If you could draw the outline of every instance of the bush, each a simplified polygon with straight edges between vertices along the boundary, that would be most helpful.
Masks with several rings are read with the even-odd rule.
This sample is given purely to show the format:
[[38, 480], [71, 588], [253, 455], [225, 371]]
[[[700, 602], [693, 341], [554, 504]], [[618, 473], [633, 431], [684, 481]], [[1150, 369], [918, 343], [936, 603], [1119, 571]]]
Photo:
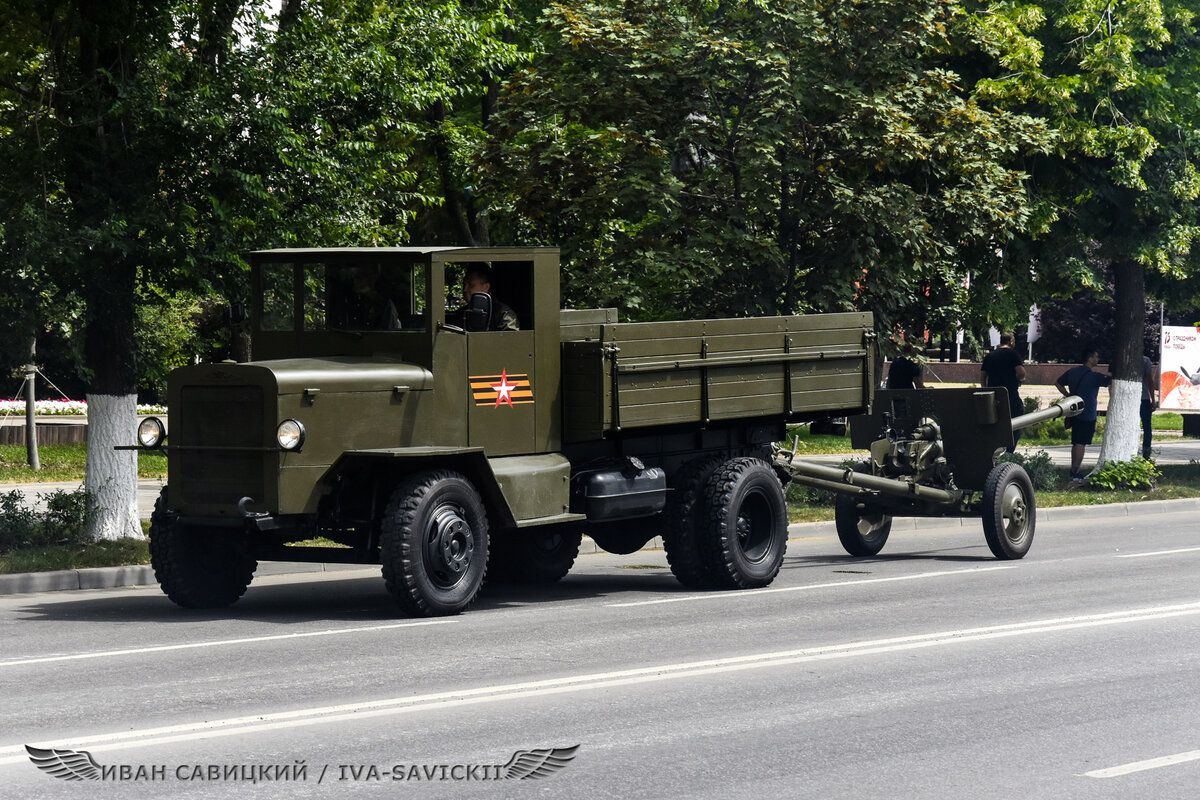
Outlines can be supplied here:
[[89, 496], [83, 489], [72, 492], [58, 490], [38, 497], [45, 503], [45, 511], [34, 511], [26, 506], [26, 501], [21, 492], [16, 490], [0, 494], [0, 555], [16, 550], [61, 545], [82, 545], [88, 543], [86, 530], [91, 512]]
[[1059, 469], [1053, 464], [1050, 454], [1044, 450], [1039, 450], [1035, 454], [1028, 456], [1018, 453], [1004, 453], [999, 456], [997, 462], [1009, 462], [1018, 464], [1027, 472], [1036, 491], [1049, 491], [1054, 489], [1058, 486], [1061, 477]]
[[1144, 489], [1153, 489], [1162, 474], [1153, 462], [1136, 455], [1131, 461], [1107, 462], [1096, 469], [1088, 478], [1088, 484], [1093, 487], [1110, 490], [1125, 489], [1139, 490]]

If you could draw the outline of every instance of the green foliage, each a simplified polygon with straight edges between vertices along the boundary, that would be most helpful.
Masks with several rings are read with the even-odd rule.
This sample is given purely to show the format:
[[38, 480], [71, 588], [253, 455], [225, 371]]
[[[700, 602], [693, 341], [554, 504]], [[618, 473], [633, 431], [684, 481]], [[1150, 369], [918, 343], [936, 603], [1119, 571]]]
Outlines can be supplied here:
[[1153, 489], [1162, 475], [1153, 462], [1136, 455], [1131, 461], [1109, 461], [1098, 467], [1088, 478], [1088, 484], [1093, 487], [1110, 490], [1125, 489]]
[[[370, 0], [286, 5], [260, 0], [91, 4], [68, 0], [47, 4], [14, 0], [0, 30], [0, 204], [0, 316], [13, 330], [0, 329], [0, 347], [6, 353], [28, 353], [28, 334], [62, 324], [70, 330], [92, 390], [125, 392], [140, 382], [160, 385], [167, 361], [210, 349], [212, 333], [199, 324], [199, 340], [185, 332], [195, 326], [197, 299], [201, 318], [213, 304], [208, 298], [246, 299], [245, 251], [279, 245], [399, 244], [422, 209], [443, 203], [443, 191], [459, 191], [450, 175], [478, 151], [479, 130], [468, 136], [446, 130], [447, 122], [433, 109], [475, 104], [489, 75], [506, 70], [523, 57], [502, 35], [508, 19], [494, 6], [453, 2], [378, 4]], [[457, 165], [433, 157], [434, 141], [458, 140]]]
[[52, 546], [75, 546], [87, 543], [86, 526], [91, 513], [88, 494], [82, 490], [71, 492], [57, 490], [48, 494], [38, 495], [47, 507], [42, 511], [34, 511], [27, 507], [21, 491], [0, 492], [0, 555], [16, 550]]
[[1030, 211], [1016, 156], [1049, 147], [1047, 130], [1033, 118], [988, 110], [970, 98], [958, 75], [942, 66], [949, 24], [961, 13], [953, 3], [875, 0], [846, 4], [744, 2], [718, 5], [660, 0], [643, 4], [592, 3], [550, 6], [545, 13], [544, 56], [511, 79], [484, 178], [493, 199], [494, 228], [510, 240], [561, 244], [566, 258], [565, 292], [573, 303], [616, 305], [637, 318], [871, 309], [886, 329], [920, 320], [941, 328], [960, 316], [966, 264], [977, 265], [1022, 226]]
[[1030, 456], [1020, 453], [1003, 453], [997, 458], [997, 462], [1009, 462], [1019, 464], [1029, 476], [1036, 491], [1050, 491], [1056, 489], [1061, 481], [1061, 471], [1054, 465], [1049, 453], [1044, 450], [1040, 450]]

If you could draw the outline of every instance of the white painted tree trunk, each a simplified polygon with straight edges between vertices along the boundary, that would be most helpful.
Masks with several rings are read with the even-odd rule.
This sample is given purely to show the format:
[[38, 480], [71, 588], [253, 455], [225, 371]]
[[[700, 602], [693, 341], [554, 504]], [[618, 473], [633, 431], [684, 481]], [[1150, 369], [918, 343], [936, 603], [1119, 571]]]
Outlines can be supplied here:
[[1140, 382], [1114, 379], [1111, 384], [1103, 439], [1097, 467], [1107, 462], [1131, 461], [1140, 452], [1141, 433], [1140, 428], [1140, 409], [1142, 386]]
[[143, 538], [137, 507], [137, 465], [136, 450], [114, 450], [117, 445], [132, 445], [136, 440], [136, 395], [104, 395], [88, 394], [88, 434], [85, 488], [92, 498], [93, 510], [89, 533], [93, 539]]

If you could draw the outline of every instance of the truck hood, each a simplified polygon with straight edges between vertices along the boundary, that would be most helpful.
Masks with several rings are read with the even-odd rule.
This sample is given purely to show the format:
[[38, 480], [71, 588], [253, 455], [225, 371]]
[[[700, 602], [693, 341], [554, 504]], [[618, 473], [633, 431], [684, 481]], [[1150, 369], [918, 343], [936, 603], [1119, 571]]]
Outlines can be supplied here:
[[389, 391], [398, 386], [414, 391], [430, 389], [434, 383], [432, 373], [426, 368], [399, 361], [392, 361], [375, 357], [332, 356], [325, 357], [284, 359], [242, 363], [223, 363], [198, 365], [177, 370], [184, 384], [193, 382], [208, 384], [234, 383], [244, 381], [253, 373], [270, 372], [280, 395], [298, 394], [307, 389], [317, 389], [327, 392]]

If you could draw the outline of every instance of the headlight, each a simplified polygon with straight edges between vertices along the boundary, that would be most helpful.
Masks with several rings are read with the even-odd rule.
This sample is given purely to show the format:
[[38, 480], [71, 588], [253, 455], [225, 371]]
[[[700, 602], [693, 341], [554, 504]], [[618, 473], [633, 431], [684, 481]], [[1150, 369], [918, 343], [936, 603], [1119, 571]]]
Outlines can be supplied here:
[[166, 430], [162, 421], [155, 417], [147, 417], [140, 422], [137, 432], [137, 437], [141, 446], [147, 448], [156, 448], [160, 446], [166, 437]]
[[305, 428], [298, 420], [292, 419], [286, 419], [277, 427], [277, 440], [280, 447], [285, 450], [298, 450], [303, 444], [305, 440]]

